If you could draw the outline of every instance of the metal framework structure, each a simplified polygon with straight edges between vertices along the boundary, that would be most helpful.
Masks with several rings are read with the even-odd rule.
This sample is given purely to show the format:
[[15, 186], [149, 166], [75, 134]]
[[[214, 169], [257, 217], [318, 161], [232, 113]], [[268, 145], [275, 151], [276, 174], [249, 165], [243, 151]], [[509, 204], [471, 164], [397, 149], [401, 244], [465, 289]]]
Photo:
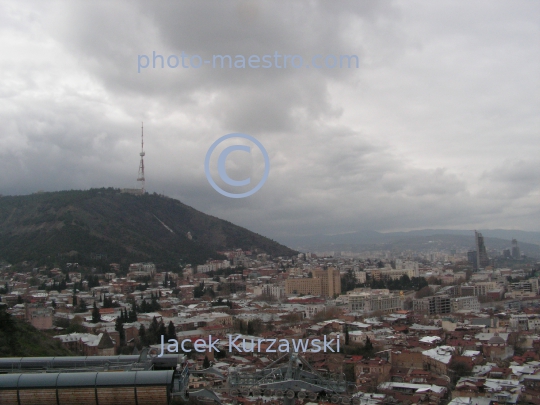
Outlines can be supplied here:
[[[231, 371], [227, 378], [218, 370], [211, 368], [203, 370], [189, 370], [182, 355], [166, 354], [158, 358], [156, 349], [144, 348], [140, 355], [21, 358], [8, 358], [0, 359], [0, 373], [17, 377], [17, 381], [28, 381], [28, 388], [37, 389], [41, 387], [42, 381], [30, 376], [45, 375], [54, 376], [63, 381], [78, 381], [86, 378], [90, 380], [96, 376], [132, 375], [145, 376], [145, 380], [152, 375], [152, 381], [162, 375], [164, 371], [149, 371], [160, 369], [169, 369], [166, 380], [168, 397], [180, 397], [185, 400], [193, 397], [219, 404], [220, 400], [216, 394], [226, 394], [233, 398], [233, 404], [240, 397], [278, 397], [285, 405], [294, 404], [295, 399], [315, 401], [320, 397], [332, 403], [349, 404], [359, 404], [358, 398], [350, 398], [355, 386], [345, 381], [343, 374], [323, 374], [313, 369], [309, 363], [297, 353], [287, 353], [261, 370], [253, 372]], [[189, 379], [191, 375], [203, 376], [210, 375], [224, 382], [224, 386], [216, 386], [200, 389], [189, 389]], [[119, 385], [130, 386], [134, 383], [127, 381]], [[124, 373], [105, 373], [108, 371], [124, 371]], [[53, 377], [41, 377], [51, 381]], [[134, 386], [140, 386], [138, 381]], [[14, 389], [21, 387], [17, 384]]]
[[144, 158], [145, 154], [144, 150], [143, 129], [143, 123], [141, 123], [141, 147], [140, 158], [141, 156], [137, 181], [141, 182], [141, 191], [143, 195], [145, 192], [145, 184], [144, 163]]
[[[294, 404], [296, 398], [314, 401], [321, 395], [334, 403], [352, 403], [349, 395], [354, 389], [354, 385], [350, 385], [341, 373], [330, 373], [324, 376], [312, 368], [310, 364], [297, 353], [287, 353], [261, 370], [249, 373], [243, 372], [231, 372], [228, 379], [229, 393], [232, 397], [241, 396], [273, 396], [282, 398], [285, 404]], [[288, 362], [283, 361], [288, 357]]]

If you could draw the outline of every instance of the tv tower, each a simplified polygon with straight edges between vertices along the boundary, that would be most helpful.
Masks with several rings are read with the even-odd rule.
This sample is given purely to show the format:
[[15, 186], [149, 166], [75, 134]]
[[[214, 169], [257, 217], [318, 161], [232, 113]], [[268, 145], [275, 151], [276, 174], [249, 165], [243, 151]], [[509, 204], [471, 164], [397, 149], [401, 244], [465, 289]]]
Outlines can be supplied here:
[[145, 185], [144, 164], [144, 158], [145, 154], [144, 149], [143, 128], [143, 123], [141, 123], [141, 147], [140, 158], [141, 156], [138, 175], [137, 181], [141, 181], [141, 194], [145, 194]]

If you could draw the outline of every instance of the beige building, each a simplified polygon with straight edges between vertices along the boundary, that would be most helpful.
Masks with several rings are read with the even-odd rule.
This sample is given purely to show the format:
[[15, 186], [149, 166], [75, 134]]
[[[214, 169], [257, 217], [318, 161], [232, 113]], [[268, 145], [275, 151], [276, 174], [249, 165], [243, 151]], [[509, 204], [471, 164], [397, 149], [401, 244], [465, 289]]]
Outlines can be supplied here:
[[312, 270], [312, 278], [290, 278], [285, 281], [285, 291], [287, 295], [293, 294], [316, 295], [314, 296], [333, 297], [341, 293], [341, 280], [339, 270], [333, 268], [329, 268], [326, 270], [320, 269]]
[[398, 294], [388, 293], [381, 293], [359, 292], [348, 295], [349, 301], [349, 310], [354, 311], [358, 311], [367, 313], [377, 311], [381, 311], [385, 313], [391, 313], [397, 310], [401, 310], [403, 303], [402, 297]]
[[460, 286], [461, 292], [460, 296], [486, 296], [488, 292], [497, 288], [498, 286], [496, 282], [488, 281], [482, 282], [476, 282], [472, 284], [464, 284]]

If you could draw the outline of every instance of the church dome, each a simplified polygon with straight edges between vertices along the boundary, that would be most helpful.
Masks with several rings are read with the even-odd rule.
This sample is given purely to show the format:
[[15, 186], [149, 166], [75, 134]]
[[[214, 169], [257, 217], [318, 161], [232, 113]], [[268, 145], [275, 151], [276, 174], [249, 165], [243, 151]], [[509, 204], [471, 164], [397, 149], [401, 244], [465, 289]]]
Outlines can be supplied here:
[[505, 340], [496, 333], [494, 336], [489, 339], [488, 344], [491, 345], [503, 345], [505, 344]]

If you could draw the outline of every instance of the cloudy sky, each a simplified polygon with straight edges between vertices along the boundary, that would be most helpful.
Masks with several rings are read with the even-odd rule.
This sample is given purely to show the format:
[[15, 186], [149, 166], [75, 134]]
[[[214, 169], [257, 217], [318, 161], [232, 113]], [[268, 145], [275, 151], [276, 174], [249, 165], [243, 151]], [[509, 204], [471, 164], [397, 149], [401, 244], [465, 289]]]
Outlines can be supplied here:
[[[206, 213], [213, 214], [283, 242], [291, 235], [350, 232], [365, 229], [384, 231], [430, 228], [500, 228], [540, 231], [540, 2], [528, 1], [300, 1], [276, 2], [256, 0], [225, 1], [24, 1], [0, 1], [0, 142], [0, 193], [6, 195], [108, 186], [135, 187], [139, 161], [141, 120], [145, 128], [145, 158], [147, 191], [167, 194]], [[209, 147], [220, 137], [232, 132], [250, 134], [263, 144], [270, 158], [270, 176], [260, 191], [244, 199], [226, 198], [215, 191], [205, 177], [204, 160]], [[213, 68], [207, 64], [197, 68], [161, 68], [160, 62], [138, 72], [138, 56], [155, 53], [166, 56], [186, 54], [210, 61], [213, 55], [300, 55], [308, 66], [314, 55], [358, 55], [358, 68]], [[261, 154], [254, 148], [251, 153], [233, 152], [225, 163], [230, 178], [259, 180], [264, 166]], [[217, 173], [217, 151], [211, 161], [211, 173]]]

